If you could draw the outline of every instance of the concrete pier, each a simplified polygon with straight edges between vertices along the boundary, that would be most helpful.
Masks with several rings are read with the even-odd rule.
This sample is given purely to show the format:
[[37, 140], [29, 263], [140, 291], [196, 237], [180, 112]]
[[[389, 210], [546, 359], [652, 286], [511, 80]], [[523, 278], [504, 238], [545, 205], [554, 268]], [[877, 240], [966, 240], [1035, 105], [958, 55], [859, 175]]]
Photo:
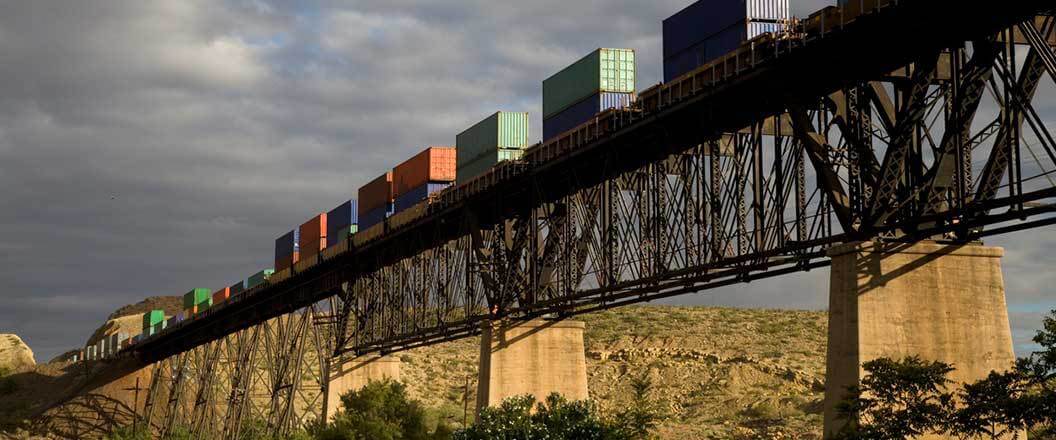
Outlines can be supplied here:
[[379, 356], [373, 355], [358, 358], [345, 362], [335, 362], [335, 366], [331, 373], [331, 377], [327, 397], [326, 418], [328, 422], [337, 411], [341, 409], [341, 395], [354, 390], [359, 390], [371, 382], [386, 380], [400, 381], [400, 361], [398, 357], [390, 356]]
[[540, 401], [556, 391], [571, 400], [582, 400], [588, 398], [585, 353], [583, 335], [585, 326], [583, 322], [573, 321], [561, 321], [557, 322], [537, 320], [510, 326], [495, 323], [485, 326], [482, 333], [478, 384], [477, 413], [484, 407], [497, 405], [508, 397], [530, 394]]
[[834, 247], [829, 253], [832, 260], [830, 286], [829, 328], [824, 425], [827, 437], [846, 423], [836, 415], [835, 405], [844, 398], [848, 386], [857, 385], [864, 374], [862, 363], [881, 357], [896, 359], [917, 355], [923, 359], [947, 362], [957, 369], [949, 376], [954, 383], [969, 382], [984, 378], [993, 370], [1003, 371], [1013, 366], [1015, 360], [1000, 263], [1004, 249], [979, 245], [947, 245], [925, 242], [910, 245], [863, 242]]

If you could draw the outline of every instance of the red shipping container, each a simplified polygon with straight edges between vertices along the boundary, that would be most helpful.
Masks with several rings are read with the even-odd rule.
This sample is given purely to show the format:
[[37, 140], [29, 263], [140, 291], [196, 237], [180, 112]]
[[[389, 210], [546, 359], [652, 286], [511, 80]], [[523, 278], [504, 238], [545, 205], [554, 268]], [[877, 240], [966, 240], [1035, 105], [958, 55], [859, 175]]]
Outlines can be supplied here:
[[292, 255], [281, 257], [275, 261], [275, 265], [274, 269], [276, 272], [284, 270], [293, 266], [299, 259], [299, 251], [294, 251]]
[[394, 198], [428, 183], [452, 182], [456, 179], [457, 159], [455, 147], [434, 146], [426, 149], [393, 169]]
[[224, 287], [213, 292], [212, 297], [212, 301], [214, 305], [219, 303], [225, 301], [230, 298], [230, 287]]
[[374, 209], [382, 207], [392, 203], [393, 199], [393, 189], [392, 172], [390, 171], [359, 188], [358, 193], [358, 214], [361, 218]]
[[321, 250], [320, 245], [320, 241], [325, 248], [327, 228], [327, 213], [322, 213], [301, 225], [299, 231], [299, 251], [301, 255], [308, 256], [316, 254]]

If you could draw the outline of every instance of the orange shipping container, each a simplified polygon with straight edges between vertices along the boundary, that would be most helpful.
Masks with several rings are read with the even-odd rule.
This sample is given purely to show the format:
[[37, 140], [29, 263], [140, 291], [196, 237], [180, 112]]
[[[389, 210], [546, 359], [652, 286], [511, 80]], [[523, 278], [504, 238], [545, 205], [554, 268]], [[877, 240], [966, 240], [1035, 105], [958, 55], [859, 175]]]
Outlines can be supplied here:
[[214, 305], [227, 300], [230, 298], [230, 287], [224, 287], [213, 292], [212, 297], [212, 301]]
[[434, 146], [430, 147], [394, 168], [393, 172], [394, 198], [406, 193], [411, 190], [432, 182], [452, 182], [456, 179], [457, 160], [455, 147]]
[[317, 254], [321, 249], [319, 247], [321, 242], [325, 244], [326, 240], [327, 222], [327, 213], [322, 213], [311, 219], [300, 226], [299, 233], [299, 255], [306, 256]]
[[393, 199], [393, 189], [392, 172], [390, 171], [359, 188], [358, 193], [358, 214], [361, 219], [369, 212], [392, 203]]
[[193, 308], [185, 309], [185, 314], [184, 312], [185, 319], [187, 319], [197, 314], [197, 306], [196, 304]]

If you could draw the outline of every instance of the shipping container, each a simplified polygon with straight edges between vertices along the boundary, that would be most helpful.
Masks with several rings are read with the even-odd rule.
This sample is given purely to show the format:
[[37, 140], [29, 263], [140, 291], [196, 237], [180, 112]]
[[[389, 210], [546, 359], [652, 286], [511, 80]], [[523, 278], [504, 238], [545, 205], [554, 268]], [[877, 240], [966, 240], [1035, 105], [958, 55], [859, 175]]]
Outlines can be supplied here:
[[380, 207], [360, 215], [360, 226], [365, 230], [384, 221], [387, 217], [393, 213], [393, 207], [391, 204], [386, 206]]
[[458, 185], [468, 181], [484, 173], [499, 163], [508, 160], [514, 160], [519, 159], [523, 156], [524, 150], [516, 149], [501, 149], [493, 151], [490, 155], [479, 156], [477, 160], [461, 165], [457, 171]]
[[292, 255], [281, 257], [275, 261], [275, 266], [276, 270], [282, 270], [293, 266], [299, 260], [300, 256], [300, 252], [294, 252]]
[[394, 213], [398, 213], [426, 199], [430, 195], [438, 192], [450, 186], [450, 182], [444, 183], [427, 183], [416, 188], [412, 189], [401, 195], [397, 196], [394, 205]]
[[393, 191], [392, 172], [390, 171], [359, 188], [358, 193], [358, 202], [359, 224], [363, 225], [363, 215], [380, 207], [387, 206], [391, 204], [393, 200]]
[[150, 311], [143, 314], [142, 324], [143, 324], [141, 328], [147, 328], [165, 319], [164, 310], [159, 310], [155, 309]]
[[245, 289], [245, 287], [244, 280], [231, 285], [230, 287], [230, 291], [232, 296], [242, 293]]
[[358, 224], [340, 228], [336, 230], [335, 239], [331, 239], [328, 234], [328, 247], [336, 245], [342, 243], [347, 242], [358, 230]]
[[198, 309], [196, 305], [191, 307], [184, 310], [184, 313], [185, 319], [190, 319], [198, 313]]
[[247, 290], [251, 289], [264, 284], [268, 279], [275, 271], [272, 269], [266, 269], [256, 273], [249, 277], [246, 281], [246, 286]]
[[602, 111], [612, 108], [621, 108], [629, 106], [634, 99], [634, 95], [630, 93], [617, 93], [601, 92], [587, 98], [544, 120], [543, 125], [544, 142], [582, 124], [595, 116]]
[[358, 225], [358, 205], [357, 200], [350, 200], [343, 203], [327, 213], [327, 231], [326, 235], [327, 239], [326, 246], [329, 247], [340, 241], [347, 240], [349, 229], [354, 228]]
[[[504, 112], [500, 111], [484, 119], [456, 136], [456, 158], [457, 168], [461, 169], [465, 165], [476, 161], [483, 156], [493, 156], [497, 150], [505, 149], [510, 150], [522, 150], [528, 147], [529, 125], [529, 116], [527, 112]], [[465, 177], [456, 173], [456, 180], [461, 182]]]
[[665, 83], [733, 50], [741, 43], [768, 32], [780, 32], [791, 18], [790, 0], [700, 0], [663, 21], [663, 45], [664, 77]]
[[424, 201], [412, 205], [399, 212], [393, 214], [388, 220], [388, 224], [391, 229], [396, 229], [401, 228], [425, 216], [427, 213], [428, 204]]
[[[287, 267], [295, 261], [291, 258], [298, 253], [299, 248], [300, 230], [299, 228], [284, 234], [275, 240], [275, 267]], [[286, 266], [282, 266], [279, 262], [290, 261]]]
[[400, 164], [393, 169], [394, 198], [398, 198], [402, 195], [419, 188], [431, 182], [435, 183], [454, 182], [457, 165], [456, 152], [456, 147], [442, 147], [434, 146], [426, 149]]
[[543, 117], [548, 118], [558, 113], [592, 95], [602, 92], [625, 93], [634, 93], [636, 84], [636, 63], [634, 50], [601, 48], [594, 51], [547, 79], [543, 81]]
[[184, 295], [183, 300], [183, 305], [185, 309], [191, 308], [191, 307], [202, 303], [206, 301], [211, 301], [211, 289], [203, 288], [195, 288]]
[[326, 243], [327, 219], [327, 214], [323, 213], [316, 216], [304, 223], [299, 228], [299, 246], [300, 258], [316, 254], [325, 247]]
[[212, 299], [213, 304], [217, 304], [226, 301], [230, 298], [230, 287], [224, 287], [213, 292]]
[[[206, 300], [201, 302], [195, 306], [196, 310], [196, 313], [201, 313], [209, 309], [213, 305], [212, 298], [211, 294], [209, 294]], [[204, 289], [207, 291], [208, 293], [208, 289]]]

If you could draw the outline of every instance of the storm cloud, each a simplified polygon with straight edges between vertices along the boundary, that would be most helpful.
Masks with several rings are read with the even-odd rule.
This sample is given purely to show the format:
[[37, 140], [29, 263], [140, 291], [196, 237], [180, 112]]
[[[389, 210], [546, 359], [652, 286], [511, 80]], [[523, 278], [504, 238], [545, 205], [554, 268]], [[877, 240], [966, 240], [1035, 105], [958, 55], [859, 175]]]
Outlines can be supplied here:
[[[226, 286], [271, 263], [273, 239], [312, 215], [353, 196], [356, 188], [425, 146], [452, 144], [457, 133], [495, 110], [532, 111], [532, 138], [539, 138], [540, 81], [596, 47], [630, 47], [639, 50], [640, 89], [660, 80], [661, 20], [689, 4], [690, 0], [508, 1], [414, 1], [296, 2], [283, 0], [84, 1], [36, 0], [6, 4], [0, 19], [0, 259], [0, 331], [20, 334], [43, 360], [81, 344], [113, 309], [148, 296], [180, 294], [192, 288]], [[825, 308], [827, 271], [821, 270], [775, 282], [756, 283], [685, 297], [682, 302], [745, 306]], [[1013, 322], [1037, 324], [1039, 307], [1051, 306], [1051, 295], [1041, 289], [1050, 277], [1036, 266], [1052, 255], [1042, 241], [1014, 239], [1005, 271], [1018, 275], [1009, 281], [1009, 295], [1030, 316]], [[832, 2], [820, 0], [797, 0], [794, 12], [802, 16]]]

